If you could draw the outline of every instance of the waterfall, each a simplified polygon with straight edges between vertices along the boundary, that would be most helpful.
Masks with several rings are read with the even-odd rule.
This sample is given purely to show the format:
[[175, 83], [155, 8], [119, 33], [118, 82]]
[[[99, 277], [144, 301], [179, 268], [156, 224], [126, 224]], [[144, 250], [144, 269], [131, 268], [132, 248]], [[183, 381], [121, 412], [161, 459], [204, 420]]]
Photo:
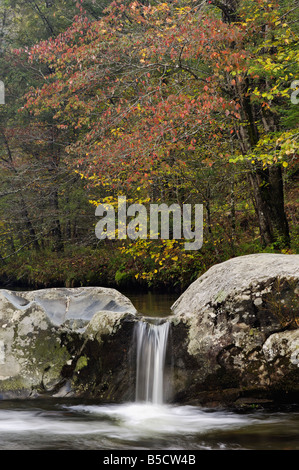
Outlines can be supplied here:
[[165, 322], [156, 324], [140, 321], [136, 324], [135, 331], [137, 346], [136, 373], [136, 401], [143, 401], [158, 404], [162, 404], [164, 400], [164, 369], [169, 329], [169, 322]]

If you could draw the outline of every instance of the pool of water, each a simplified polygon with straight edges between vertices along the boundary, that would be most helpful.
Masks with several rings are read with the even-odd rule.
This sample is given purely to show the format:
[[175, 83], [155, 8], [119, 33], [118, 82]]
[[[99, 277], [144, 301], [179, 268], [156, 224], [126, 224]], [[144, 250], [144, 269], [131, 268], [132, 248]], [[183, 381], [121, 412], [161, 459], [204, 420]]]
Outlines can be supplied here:
[[68, 402], [5, 401], [0, 403], [0, 450], [206, 450], [299, 450], [299, 410], [287, 410], [276, 412], [255, 411], [251, 413], [240, 413], [207, 409], [191, 406], [158, 405], [142, 403], [108, 404]]
[[125, 296], [129, 298], [139, 313], [146, 316], [159, 317], [165, 317], [171, 315], [171, 307], [178, 298], [180, 294], [147, 292], [134, 293], [124, 291], [126, 292], [122, 292]]
[[[254, 409], [250, 412], [238, 412], [201, 408], [196, 406], [140, 403], [106, 404], [98, 402], [83, 402], [59, 399], [60, 400], [28, 400], [0, 401], [0, 450], [86, 450], [109, 451], [172, 451], [233, 450], [299, 450], [299, 406], [295, 405], [269, 411]], [[125, 293], [131, 300], [140, 314], [156, 317], [164, 317], [170, 314], [170, 307], [178, 297], [174, 294], [139, 294]]]

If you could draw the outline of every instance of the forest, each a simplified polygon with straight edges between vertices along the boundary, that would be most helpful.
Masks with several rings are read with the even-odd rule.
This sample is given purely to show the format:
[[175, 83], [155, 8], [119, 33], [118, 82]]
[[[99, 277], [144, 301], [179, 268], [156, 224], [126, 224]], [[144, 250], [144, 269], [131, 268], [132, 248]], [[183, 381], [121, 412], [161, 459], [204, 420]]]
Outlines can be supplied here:
[[[36, 288], [59, 286], [109, 286], [132, 289], [181, 291], [213, 265], [237, 256], [263, 252], [292, 254], [298, 253], [299, 161], [299, 41], [298, 0], [27, 0], [0, 0], [0, 79], [5, 91], [5, 101], [0, 107], [0, 282], [3, 287]], [[130, 204], [203, 204], [203, 244], [199, 250], [185, 250], [183, 239], [98, 239], [95, 234], [96, 208], [101, 202], [116, 205], [119, 196], [124, 196]]]

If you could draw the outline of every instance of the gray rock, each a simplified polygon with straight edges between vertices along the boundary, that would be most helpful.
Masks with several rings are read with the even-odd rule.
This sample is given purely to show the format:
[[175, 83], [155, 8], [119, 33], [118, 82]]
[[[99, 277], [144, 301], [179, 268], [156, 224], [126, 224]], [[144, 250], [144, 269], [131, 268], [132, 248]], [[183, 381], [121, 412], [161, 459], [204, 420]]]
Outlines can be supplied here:
[[0, 289], [0, 398], [25, 398], [45, 395], [64, 396], [75, 396], [86, 395], [106, 397], [118, 388], [116, 376], [113, 385], [111, 377], [119, 372], [122, 376], [129, 348], [124, 354], [123, 341], [115, 340], [121, 330], [121, 335], [126, 336], [126, 322], [132, 323], [136, 310], [131, 301], [114, 289], [95, 287], [67, 289], [61, 288], [45, 289], [29, 292], [14, 292]]
[[299, 392], [299, 371], [297, 357], [299, 357], [298, 331], [299, 321], [299, 255], [265, 254], [256, 254], [235, 258], [214, 266], [190, 286], [172, 306], [173, 340], [174, 347], [175, 395], [176, 400], [193, 401], [201, 403], [235, 401], [244, 396], [260, 397], [291, 396]]
[[52, 324], [58, 326], [68, 321], [72, 322], [76, 320], [82, 321], [90, 321], [95, 313], [102, 311], [110, 311], [120, 313], [125, 312], [135, 314], [136, 310], [131, 301], [115, 289], [98, 287], [83, 287], [79, 288], [52, 288], [26, 292], [16, 292], [0, 289], [0, 312], [8, 301], [16, 310], [25, 312], [33, 308], [40, 308], [46, 315]]
[[[247, 406], [253, 403], [268, 403], [276, 399], [281, 401], [298, 397], [299, 387], [299, 255], [257, 254], [232, 259], [213, 267], [191, 285], [172, 307], [170, 340], [167, 357], [167, 383], [172, 391], [171, 400], [182, 403]], [[134, 343], [134, 327], [138, 318], [136, 309], [128, 299], [114, 289], [98, 288], [79, 288], [75, 289], [46, 289], [30, 292], [14, 292], [0, 289], [0, 398], [71, 397], [86, 397], [111, 402], [132, 400], [135, 396], [135, 378], [136, 351]]]
[[216, 305], [225, 301], [226, 299], [238, 296], [240, 300], [249, 300], [253, 290], [258, 296], [262, 295], [261, 288], [265, 284], [271, 279], [283, 278], [299, 280], [299, 255], [291, 255], [262, 253], [233, 258], [225, 262], [213, 266], [209, 270], [193, 283], [188, 288], [171, 307], [172, 311], [176, 315], [190, 316], [197, 312], [203, 307], [207, 305]]

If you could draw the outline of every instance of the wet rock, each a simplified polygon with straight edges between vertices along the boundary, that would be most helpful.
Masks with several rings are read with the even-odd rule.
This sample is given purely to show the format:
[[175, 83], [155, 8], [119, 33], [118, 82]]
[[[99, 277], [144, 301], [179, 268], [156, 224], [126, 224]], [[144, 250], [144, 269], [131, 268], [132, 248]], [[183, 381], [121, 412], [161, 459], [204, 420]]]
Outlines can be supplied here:
[[214, 266], [192, 284], [172, 306], [173, 341], [174, 385], [174, 400], [204, 404], [209, 402], [232, 403], [243, 397], [283, 400], [298, 395], [299, 387], [299, 255], [257, 254], [235, 258]]

